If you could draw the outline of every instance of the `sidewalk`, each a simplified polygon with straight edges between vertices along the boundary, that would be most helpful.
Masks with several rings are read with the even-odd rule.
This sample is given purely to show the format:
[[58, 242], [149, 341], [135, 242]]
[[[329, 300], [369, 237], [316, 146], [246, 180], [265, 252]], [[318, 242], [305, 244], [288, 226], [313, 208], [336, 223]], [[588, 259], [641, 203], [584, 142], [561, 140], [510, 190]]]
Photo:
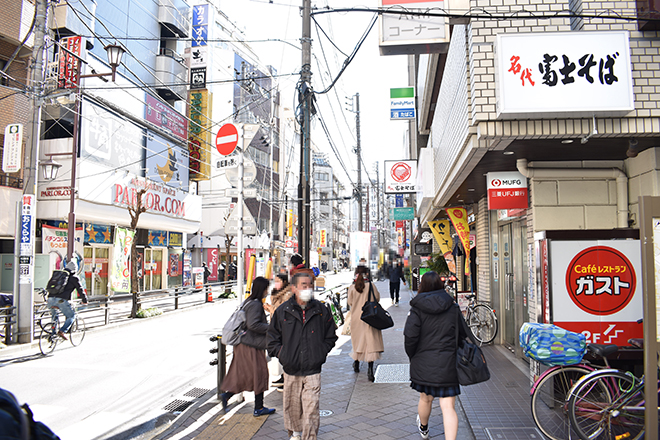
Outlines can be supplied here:
[[[362, 362], [360, 374], [353, 373], [350, 336], [340, 336], [335, 349], [330, 354], [322, 372], [321, 419], [319, 439], [420, 439], [415, 422], [417, 411], [418, 393], [409, 387], [408, 359], [403, 348], [403, 330], [412, 293], [407, 286], [402, 286], [400, 307], [390, 306], [388, 281], [374, 283], [381, 294], [383, 306], [390, 311], [396, 326], [383, 332], [385, 351], [381, 360], [376, 363], [376, 380], [374, 384], [367, 380], [367, 366]], [[501, 346], [488, 346], [484, 348], [491, 373], [491, 381], [477, 385], [463, 388], [456, 406], [459, 418], [458, 440], [529, 439], [539, 440], [543, 438], [536, 429], [530, 412], [529, 382], [526, 364], [516, 359]], [[253, 393], [245, 393], [246, 402], [230, 405], [228, 416], [223, 415], [214, 391], [184, 412], [169, 429], [155, 438], [162, 440], [247, 439], [285, 440], [289, 439], [283, 425], [282, 394], [271, 388], [265, 395], [265, 406], [278, 409], [276, 413], [264, 419], [251, 417]], [[430, 421], [430, 438], [444, 439], [441, 413], [436, 399]]]

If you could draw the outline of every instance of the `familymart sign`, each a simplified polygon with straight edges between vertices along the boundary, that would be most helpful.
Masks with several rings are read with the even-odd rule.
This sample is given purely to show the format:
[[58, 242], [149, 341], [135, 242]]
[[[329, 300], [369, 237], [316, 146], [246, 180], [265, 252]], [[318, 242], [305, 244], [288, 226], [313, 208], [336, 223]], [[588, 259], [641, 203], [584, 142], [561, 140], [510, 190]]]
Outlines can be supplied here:
[[400, 120], [415, 119], [415, 96], [414, 87], [407, 87], [403, 88], [390, 88], [390, 110], [391, 120]]

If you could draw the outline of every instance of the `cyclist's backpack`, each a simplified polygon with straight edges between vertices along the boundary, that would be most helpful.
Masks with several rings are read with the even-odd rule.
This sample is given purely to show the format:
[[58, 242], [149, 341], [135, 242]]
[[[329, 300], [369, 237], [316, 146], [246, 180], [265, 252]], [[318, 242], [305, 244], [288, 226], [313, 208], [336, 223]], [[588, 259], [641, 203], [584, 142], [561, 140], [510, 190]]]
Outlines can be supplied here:
[[62, 293], [69, 279], [70, 273], [65, 270], [55, 270], [52, 275], [47, 284], [46, 289], [50, 295], [57, 295]]
[[244, 303], [238, 308], [237, 308], [229, 318], [223, 327], [221, 340], [222, 344], [234, 346], [240, 344], [241, 339], [246, 330], [246, 314], [243, 308]]
[[520, 344], [524, 354], [529, 357], [549, 366], [564, 365], [572, 365], [580, 362], [587, 351], [586, 346], [586, 337], [582, 334], [569, 331], [551, 324], [529, 323], [524, 323], [520, 329], [519, 338]]
[[60, 438], [55, 434], [43, 423], [34, 421], [32, 412], [27, 404], [20, 406], [14, 395], [0, 387], [0, 440], [60, 440]]

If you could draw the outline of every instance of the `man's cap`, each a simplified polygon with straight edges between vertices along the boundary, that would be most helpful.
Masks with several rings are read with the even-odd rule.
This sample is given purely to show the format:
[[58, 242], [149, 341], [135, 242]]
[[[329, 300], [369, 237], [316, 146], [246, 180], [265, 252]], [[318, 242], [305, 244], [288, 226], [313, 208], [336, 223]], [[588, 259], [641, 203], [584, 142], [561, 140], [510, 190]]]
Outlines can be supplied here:
[[77, 268], [77, 266], [75, 262], [73, 261], [71, 261], [67, 263], [66, 268], [67, 269], [73, 272], [76, 272]]

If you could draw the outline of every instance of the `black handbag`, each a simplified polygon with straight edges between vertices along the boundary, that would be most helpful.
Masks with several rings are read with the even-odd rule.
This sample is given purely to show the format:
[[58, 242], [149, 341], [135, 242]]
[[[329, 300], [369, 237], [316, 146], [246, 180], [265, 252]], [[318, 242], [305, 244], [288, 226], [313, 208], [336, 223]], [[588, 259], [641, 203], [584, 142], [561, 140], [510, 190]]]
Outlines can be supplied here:
[[390, 314], [385, 310], [382, 307], [375, 299], [375, 294], [372, 300], [373, 288], [371, 281], [369, 287], [368, 299], [362, 309], [361, 320], [373, 327], [379, 330], [383, 330], [394, 326], [394, 324]]
[[490, 379], [490, 373], [488, 369], [486, 360], [480, 347], [472, 342], [467, 338], [459, 340], [459, 325], [462, 327], [467, 335], [471, 334], [463, 318], [459, 307], [456, 307], [457, 311], [456, 326], [456, 340], [457, 344], [456, 357], [456, 368], [460, 385], [471, 385], [483, 382]]

